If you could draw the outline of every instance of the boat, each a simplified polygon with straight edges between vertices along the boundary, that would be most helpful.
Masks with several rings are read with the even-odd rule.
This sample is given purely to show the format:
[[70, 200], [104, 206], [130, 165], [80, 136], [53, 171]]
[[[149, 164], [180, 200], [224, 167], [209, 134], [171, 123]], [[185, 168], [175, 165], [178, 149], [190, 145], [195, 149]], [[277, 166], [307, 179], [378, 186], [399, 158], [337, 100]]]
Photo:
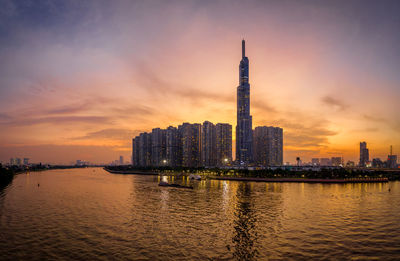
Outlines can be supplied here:
[[189, 177], [189, 179], [196, 180], [201, 180], [201, 176], [199, 175], [190, 174]]
[[162, 181], [157, 185], [165, 187], [169, 187], [182, 188], [193, 189], [193, 187], [191, 186], [187, 186], [176, 184], [170, 184], [166, 182]]

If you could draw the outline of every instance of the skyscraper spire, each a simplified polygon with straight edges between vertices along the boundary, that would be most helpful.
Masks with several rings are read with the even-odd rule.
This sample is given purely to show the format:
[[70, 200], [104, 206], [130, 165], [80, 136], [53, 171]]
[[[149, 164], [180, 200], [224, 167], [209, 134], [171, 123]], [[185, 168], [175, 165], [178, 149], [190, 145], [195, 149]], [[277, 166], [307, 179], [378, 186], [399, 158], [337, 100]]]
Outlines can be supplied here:
[[242, 39], [242, 58], [245, 57], [245, 41], [246, 40]]

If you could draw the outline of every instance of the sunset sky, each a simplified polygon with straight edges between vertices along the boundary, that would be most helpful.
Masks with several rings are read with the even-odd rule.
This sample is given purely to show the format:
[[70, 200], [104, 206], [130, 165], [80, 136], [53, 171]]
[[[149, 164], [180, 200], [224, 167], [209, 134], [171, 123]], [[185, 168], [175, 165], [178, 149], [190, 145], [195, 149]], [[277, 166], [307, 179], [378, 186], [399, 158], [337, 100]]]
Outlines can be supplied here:
[[359, 161], [359, 141], [366, 141], [370, 150], [370, 158], [386, 159], [391, 144], [396, 155], [400, 153], [400, 1], [353, 1], [125, 1], [17, 1], [0, 0], [0, 161], [8, 162], [11, 157], [28, 157], [33, 162], [70, 163], [79, 159], [97, 163], [108, 163], [122, 155], [129, 161], [131, 153], [131, 139], [139, 133], [157, 127], [177, 126], [183, 122], [200, 123], [206, 120], [236, 125], [236, 92], [242, 37], [246, 39], [246, 53], [250, 61], [251, 109], [253, 128], [261, 125], [282, 127], [284, 131], [284, 161], [294, 162], [296, 155], [307, 161], [312, 157], [343, 156], [345, 160]]

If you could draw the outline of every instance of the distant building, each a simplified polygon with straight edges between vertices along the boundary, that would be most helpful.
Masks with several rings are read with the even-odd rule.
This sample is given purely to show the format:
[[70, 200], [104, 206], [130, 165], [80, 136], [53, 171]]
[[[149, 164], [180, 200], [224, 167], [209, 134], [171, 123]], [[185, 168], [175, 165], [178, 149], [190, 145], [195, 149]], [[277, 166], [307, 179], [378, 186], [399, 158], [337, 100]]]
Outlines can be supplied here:
[[354, 167], [355, 166], [355, 162], [353, 161], [349, 161], [346, 163], [346, 167]]
[[224, 123], [220, 123], [216, 124], [216, 164], [217, 166], [230, 164], [232, 161], [232, 125]]
[[387, 167], [390, 168], [397, 168], [397, 155], [388, 155], [387, 163]]
[[372, 167], [377, 168], [383, 168], [384, 166], [384, 164], [380, 158], [374, 158], [372, 161]]
[[16, 165], [15, 160], [14, 158], [10, 158], [10, 164], [11, 166]]
[[119, 159], [119, 165], [123, 165], [124, 163], [123, 156], [120, 156]]
[[15, 164], [18, 166], [22, 165], [22, 162], [20, 158], [16, 158], [15, 160]]
[[319, 158], [312, 158], [311, 163], [313, 166], [319, 166], [320, 164]]
[[328, 158], [321, 158], [320, 161], [320, 166], [331, 166], [332, 164], [330, 159]]
[[332, 157], [331, 160], [331, 165], [334, 166], [343, 166], [343, 161], [342, 157]]
[[201, 156], [202, 166], [206, 166], [209, 167], [216, 166], [217, 162], [216, 153], [216, 129], [214, 124], [208, 121], [205, 121], [202, 126], [201, 131]]
[[76, 160], [76, 166], [85, 166], [89, 165], [89, 162], [88, 161], [80, 160]]
[[29, 158], [24, 158], [23, 161], [23, 165], [29, 165]]
[[359, 166], [362, 167], [366, 167], [367, 163], [368, 161], [369, 163], [369, 150], [368, 150], [366, 142], [364, 141], [365, 142], [360, 142], [360, 157]]

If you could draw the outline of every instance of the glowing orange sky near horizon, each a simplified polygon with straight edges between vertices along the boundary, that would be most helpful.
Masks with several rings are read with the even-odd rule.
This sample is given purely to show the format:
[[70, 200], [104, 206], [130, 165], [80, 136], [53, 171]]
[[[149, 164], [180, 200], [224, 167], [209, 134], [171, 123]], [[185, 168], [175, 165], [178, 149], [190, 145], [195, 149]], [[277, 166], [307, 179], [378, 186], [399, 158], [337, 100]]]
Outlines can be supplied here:
[[88, 13], [81, 17], [88, 22], [73, 28], [55, 27], [65, 32], [72, 31], [70, 39], [44, 26], [24, 29], [18, 35], [20, 41], [26, 43], [1, 49], [1, 53], [8, 66], [2, 68], [0, 126], [0, 160], [6, 162], [11, 157], [29, 157], [35, 162], [68, 163], [81, 159], [96, 163], [107, 163], [122, 155], [129, 161], [132, 138], [140, 132], [159, 127], [177, 126], [183, 122], [200, 123], [204, 121], [231, 123], [234, 131], [236, 124], [236, 88], [238, 84], [238, 65], [241, 58], [241, 38], [246, 38], [246, 53], [250, 61], [251, 107], [253, 126], [278, 126], [284, 128], [284, 161], [294, 162], [296, 155], [307, 161], [312, 157], [325, 157], [342, 156], [347, 160], [358, 161], [359, 141], [367, 141], [371, 157], [386, 158], [391, 144], [395, 152], [400, 150], [400, 121], [398, 107], [400, 79], [395, 72], [398, 61], [390, 57], [398, 40], [398, 32], [393, 39], [385, 39], [394, 46], [384, 43], [364, 33], [362, 21], [354, 20], [339, 8], [330, 6], [291, 4], [298, 7], [297, 12], [288, 14], [285, 6], [255, 2], [250, 5], [245, 15], [240, 13], [243, 4], [236, 2], [231, 6], [216, 3], [206, 7], [195, 4], [178, 4], [167, 6], [160, 3], [132, 7], [118, 3], [106, 23], [104, 13], [95, 19]]

